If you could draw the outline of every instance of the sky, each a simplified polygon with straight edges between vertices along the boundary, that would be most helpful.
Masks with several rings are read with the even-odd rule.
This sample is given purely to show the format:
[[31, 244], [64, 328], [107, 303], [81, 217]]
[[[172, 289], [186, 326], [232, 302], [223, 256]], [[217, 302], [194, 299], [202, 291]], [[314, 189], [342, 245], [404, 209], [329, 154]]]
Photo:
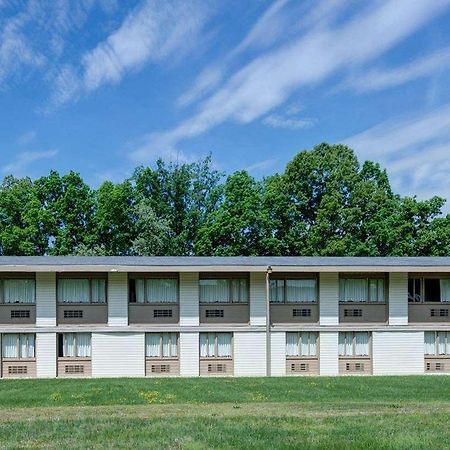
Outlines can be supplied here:
[[216, 168], [228, 174], [244, 168], [257, 178], [282, 171], [295, 154], [324, 141], [349, 145], [355, 150], [361, 163], [368, 158], [387, 168], [394, 190], [403, 195], [416, 195], [422, 199], [437, 195], [450, 198], [450, 0], [209, 0], [0, 0], [0, 177], [10, 174], [35, 178], [55, 169], [62, 173], [75, 169], [94, 188], [107, 179], [117, 182], [129, 177], [138, 165], [152, 165], [158, 157], [171, 162], [197, 161], [211, 153]]

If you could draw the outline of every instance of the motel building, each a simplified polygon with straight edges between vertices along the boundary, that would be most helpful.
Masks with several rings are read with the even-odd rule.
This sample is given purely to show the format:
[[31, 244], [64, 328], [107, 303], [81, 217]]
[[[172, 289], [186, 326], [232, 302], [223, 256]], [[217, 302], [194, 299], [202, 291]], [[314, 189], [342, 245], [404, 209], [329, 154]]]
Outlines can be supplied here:
[[356, 375], [407, 375], [450, 373], [450, 258], [290, 257], [0, 257], [0, 309], [1, 377], [162, 377]]

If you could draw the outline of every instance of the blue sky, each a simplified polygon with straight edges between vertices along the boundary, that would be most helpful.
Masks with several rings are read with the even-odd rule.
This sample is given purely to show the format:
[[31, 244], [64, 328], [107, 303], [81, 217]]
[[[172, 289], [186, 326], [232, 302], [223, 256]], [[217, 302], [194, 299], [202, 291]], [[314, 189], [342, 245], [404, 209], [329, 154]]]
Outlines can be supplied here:
[[450, 197], [450, 32], [450, 0], [325, 0], [226, 0], [153, 0], [0, 0], [0, 175], [41, 176], [53, 168], [63, 173], [72, 169], [80, 172], [93, 187], [105, 179], [119, 181], [129, 176], [135, 166], [153, 163], [158, 156], [171, 161], [195, 161], [211, 152], [217, 167], [227, 173], [246, 167], [256, 178], [281, 170], [296, 153], [323, 141], [346, 143], [355, 149], [361, 161], [372, 158], [388, 169], [394, 188], [401, 193], [425, 198], [435, 194]]

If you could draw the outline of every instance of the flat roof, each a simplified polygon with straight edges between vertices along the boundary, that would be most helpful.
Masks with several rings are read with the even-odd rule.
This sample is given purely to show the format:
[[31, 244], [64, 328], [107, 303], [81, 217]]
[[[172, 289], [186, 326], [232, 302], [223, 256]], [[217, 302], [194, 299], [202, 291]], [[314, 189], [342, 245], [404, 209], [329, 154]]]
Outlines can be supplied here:
[[450, 271], [450, 257], [323, 257], [269, 256], [258, 257], [248, 256], [227, 257], [161, 256], [143, 257], [133, 256], [0, 256], [0, 271], [42, 272], [55, 271], [106, 271], [129, 272], [133, 271], [142, 272], [150, 270], [155, 271], [179, 271], [183, 272], [196, 271], [247, 271], [258, 272], [265, 271], [269, 265], [274, 271], [317, 271], [321, 272], [346, 271], [391, 271], [402, 272], [425, 271], [429, 272]]

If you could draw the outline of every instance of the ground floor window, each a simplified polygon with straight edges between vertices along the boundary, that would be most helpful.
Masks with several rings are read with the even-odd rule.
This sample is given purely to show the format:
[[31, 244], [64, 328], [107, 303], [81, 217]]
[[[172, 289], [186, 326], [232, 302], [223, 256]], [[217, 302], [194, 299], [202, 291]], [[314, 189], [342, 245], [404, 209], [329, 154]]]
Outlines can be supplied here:
[[200, 356], [205, 358], [222, 357], [232, 357], [232, 333], [200, 333]]
[[424, 334], [424, 351], [425, 355], [435, 355], [433, 356], [442, 355], [450, 355], [450, 332], [432, 331], [426, 331]]
[[58, 335], [58, 342], [59, 352], [58, 350], [59, 357], [91, 357], [91, 333], [64, 333]]
[[173, 358], [178, 356], [178, 333], [146, 333], [146, 357], [157, 358]]
[[339, 332], [339, 356], [369, 356], [369, 348], [370, 332]]
[[2, 339], [2, 354], [3, 358], [12, 358], [16, 359], [35, 358], [35, 334], [3, 334]]
[[317, 356], [317, 349], [318, 333], [314, 332], [286, 332], [286, 356], [291, 357], [298, 357]]

